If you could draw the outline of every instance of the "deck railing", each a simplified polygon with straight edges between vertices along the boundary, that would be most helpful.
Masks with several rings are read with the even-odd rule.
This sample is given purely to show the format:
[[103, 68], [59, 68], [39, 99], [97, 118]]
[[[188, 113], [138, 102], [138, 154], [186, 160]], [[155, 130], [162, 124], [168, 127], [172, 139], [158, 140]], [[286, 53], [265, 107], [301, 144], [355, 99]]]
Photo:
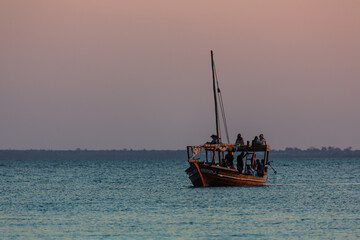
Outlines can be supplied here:
[[[250, 152], [248, 153], [262, 152], [266, 153], [268, 159], [268, 155], [270, 150], [270, 145], [246, 145], [224, 144], [201, 144], [203, 145], [193, 146], [187, 146], [187, 150], [188, 158], [189, 161], [196, 161], [195, 157], [202, 151], [205, 151], [206, 155], [206, 160], [208, 159], [207, 154], [208, 156], [208, 152], [214, 152], [212, 153], [219, 152], [217, 153], [224, 155], [224, 152], [228, 151], [235, 152]], [[220, 159], [220, 154], [219, 156]]]

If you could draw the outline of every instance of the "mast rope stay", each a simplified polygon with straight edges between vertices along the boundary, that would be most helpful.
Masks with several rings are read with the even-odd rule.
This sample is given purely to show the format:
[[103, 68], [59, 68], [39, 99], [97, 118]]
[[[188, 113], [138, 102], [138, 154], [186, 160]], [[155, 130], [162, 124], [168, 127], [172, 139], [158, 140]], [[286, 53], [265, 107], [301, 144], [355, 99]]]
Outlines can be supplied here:
[[227, 139], [227, 142], [230, 143], [226, 119], [224, 106], [220, 89], [218, 79], [216, 70], [215, 63], [212, 64], [214, 64], [214, 68], [215, 78], [217, 86], [217, 91], [219, 102], [220, 107], [223, 121], [225, 131]]

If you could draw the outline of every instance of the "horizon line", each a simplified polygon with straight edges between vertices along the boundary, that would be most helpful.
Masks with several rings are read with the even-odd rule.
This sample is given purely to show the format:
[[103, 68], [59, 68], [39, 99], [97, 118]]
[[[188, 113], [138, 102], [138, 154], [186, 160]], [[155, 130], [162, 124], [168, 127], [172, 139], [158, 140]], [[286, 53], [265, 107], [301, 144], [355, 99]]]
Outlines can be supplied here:
[[[186, 149], [148, 149], [144, 148], [140, 149], [129, 148], [115, 149], [89, 149], [85, 148], [65, 149], [40, 149], [42, 148], [37, 149], [33, 148], [27, 149], [16, 149], [8, 148], [6, 149], [0, 149], [0, 151], [186, 151]], [[303, 151], [310, 150], [314, 149], [321, 150], [326, 147], [326, 150], [333, 149], [339, 149], [342, 151], [348, 150], [351, 151], [359, 151], [360, 149], [354, 149], [351, 147], [342, 148], [334, 146], [324, 146], [319, 148], [315, 147], [302, 148], [294, 147], [286, 147], [282, 149], [272, 149], [272, 151], [286, 151], [286, 149], [295, 149]]]

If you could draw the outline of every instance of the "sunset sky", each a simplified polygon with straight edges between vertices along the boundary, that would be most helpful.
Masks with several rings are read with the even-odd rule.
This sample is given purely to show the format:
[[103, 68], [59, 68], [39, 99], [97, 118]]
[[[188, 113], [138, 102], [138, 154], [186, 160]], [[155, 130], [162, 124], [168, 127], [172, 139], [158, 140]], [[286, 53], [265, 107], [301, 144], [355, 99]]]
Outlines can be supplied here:
[[240, 0], [226, 1], [204, 0], [51, 0], [0, 0], [0, 149], [124, 149], [185, 149], [187, 145], [196, 145], [210, 140], [209, 136], [215, 132], [210, 59], [210, 49], [214, 50], [216, 67], [223, 97], [231, 140], [235, 141], [236, 134], [240, 132], [248, 141], [262, 132], [272, 148], [297, 147], [301, 148], [329, 146], [360, 148], [360, 0], [286, 0], [278, 1]]

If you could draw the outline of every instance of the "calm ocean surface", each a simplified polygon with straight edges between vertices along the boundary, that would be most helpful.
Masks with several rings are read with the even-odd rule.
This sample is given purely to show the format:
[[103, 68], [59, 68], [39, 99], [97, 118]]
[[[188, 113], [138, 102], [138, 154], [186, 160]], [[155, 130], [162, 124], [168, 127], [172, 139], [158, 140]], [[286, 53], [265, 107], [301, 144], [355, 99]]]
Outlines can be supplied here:
[[167, 160], [146, 159], [101, 161], [97, 160], [86, 161], [80, 160], [26, 160], [9, 161], [0, 158], [0, 239], [360, 239], [360, 159], [272, 159], [278, 174], [274, 175], [270, 168], [267, 187], [239, 187], [193, 188], [184, 171], [188, 165], [185, 156], [183, 159]]

